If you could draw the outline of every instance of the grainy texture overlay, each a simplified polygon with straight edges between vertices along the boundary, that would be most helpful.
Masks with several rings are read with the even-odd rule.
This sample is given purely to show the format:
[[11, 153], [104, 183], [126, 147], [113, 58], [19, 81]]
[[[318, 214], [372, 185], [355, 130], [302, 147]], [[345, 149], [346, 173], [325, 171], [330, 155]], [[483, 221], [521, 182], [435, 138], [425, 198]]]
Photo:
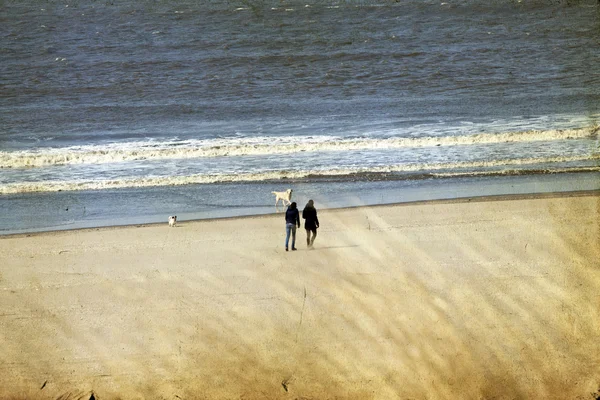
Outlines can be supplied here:
[[284, 252], [284, 215], [214, 221], [182, 222], [174, 229], [164, 225], [61, 232], [0, 238], [0, 399], [157, 399], [395, 399], [510, 399], [592, 399], [600, 394], [600, 196], [589, 195], [371, 207], [320, 212], [321, 227], [313, 250], [307, 250], [303, 228], [298, 231], [298, 252]]

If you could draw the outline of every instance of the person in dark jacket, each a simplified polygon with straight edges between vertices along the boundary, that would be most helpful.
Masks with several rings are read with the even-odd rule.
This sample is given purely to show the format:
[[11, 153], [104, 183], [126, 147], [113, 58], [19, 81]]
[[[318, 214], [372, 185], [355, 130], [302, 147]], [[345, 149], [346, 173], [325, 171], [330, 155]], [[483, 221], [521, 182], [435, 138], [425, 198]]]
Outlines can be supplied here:
[[288, 245], [291, 232], [292, 240], [292, 249], [293, 251], [297, 250], [295, 246], [296, 234], [296, 228], [300, 226], [300, 220], [299, 213], [296, 202], [292, 202], [288, 208], [285, 215], [286, 227], [286, 231], [285, 250], [288, 251]]
[[[304, 209], [302, 214], [302, 218], [305, 219], [305, 227], [307, 235], [307, 247], [312, 248], [315, 239], [317, 235], [317, 228], [319, 228], [319, 221], [317, 215], [317, 211], [314, 205], [313, 200], [309, 200]], [[312, 239], [311, 236], [311, 231], [312, 233]]]

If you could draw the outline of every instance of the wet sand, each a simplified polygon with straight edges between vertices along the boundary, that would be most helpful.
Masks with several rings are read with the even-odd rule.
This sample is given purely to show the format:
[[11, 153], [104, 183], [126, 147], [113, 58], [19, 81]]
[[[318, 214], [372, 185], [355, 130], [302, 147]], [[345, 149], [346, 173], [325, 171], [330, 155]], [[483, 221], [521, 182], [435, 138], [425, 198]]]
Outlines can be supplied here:
[[496, 198], [320, 211], [321, 226], [314, 250], [307, 250], [303, 228], [298, 231], [298, 252], [284, 252], [284, 215], [180, 223], [175, 229], [161, 224], [0, 237], [0, 399], [89, 399], [93, 392], [96, 399], [458, 399], [584, 399], [600, 397], [600, 194], [586, 193], [525, 198]]

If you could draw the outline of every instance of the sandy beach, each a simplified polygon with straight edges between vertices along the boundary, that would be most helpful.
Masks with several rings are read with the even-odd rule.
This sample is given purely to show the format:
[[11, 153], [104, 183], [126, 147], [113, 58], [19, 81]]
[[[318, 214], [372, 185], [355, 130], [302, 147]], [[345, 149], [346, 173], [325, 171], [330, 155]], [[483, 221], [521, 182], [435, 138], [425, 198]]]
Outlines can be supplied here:
[[479, 199], [319, 211], [321, 226], [314, 250], [307, 250], [304, 229], [298, 230], [298, 252], [285, 252], [283, 215], [179, 223], [176, 229], [160, 224], [0, 237], [0, 399], [12, 399], [128, 399], [591, 399], [600, 396], [600, 198], [599, 192], [533, 197]]

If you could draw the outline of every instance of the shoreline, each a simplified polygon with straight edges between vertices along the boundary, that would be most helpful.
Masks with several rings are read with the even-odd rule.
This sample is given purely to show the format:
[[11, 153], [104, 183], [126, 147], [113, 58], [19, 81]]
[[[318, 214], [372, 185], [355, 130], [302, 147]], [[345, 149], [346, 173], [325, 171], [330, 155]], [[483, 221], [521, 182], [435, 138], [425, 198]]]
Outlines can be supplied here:
[[[7, 198], [0, 202], [0, 236], [99, 228], [119, 226], [133, 226], [165, 223], [169, 215], [177, 215], [179, 221], [206, 220], [266, 215], [274, 214], [272, 191], [285, 190], [286, 186], [272, 183], [240, 184], [193, 185], [184, 187], [161, 187], [137, 189], [48, 193]], [[309, 199], [313, 199], [320, 209], [340, 209], [348, 207], [395, 204], [501, 195], [526, 195], [546, 193], [600, 190], [600, 173], [547, 176], [522, 176], [487, 179], [482, 177], [411, 182], [407, 181], [366, 181], [327, 183], [310, 183], [293, 185], [295, 201], [301, 206]]]
[[[558, 198], [596, 196], [600, 196], [600, 189], [595, 190], [561, 191], [552, 192], [517, 194], [483, 195], [444, 199], [420, 200], [401, 202], [352, 206], [328, 208], [316, 208], [321, 212], [336, 212], [355, 209], [387, 207], [393, 207], [423, 205], [466, 203], [473, 202], [471, 203], [494, 201], [505, 201], [516, 200]], [[70, 232], [103, 231], [137, 227], [137, 228], [161, 226], [167, 224], [166, 220], [162, 222], [136, 223], [131, 224], [90, 227], [81, 228], [48, 230], [27, 232], [11, 233], [4, 234], [0, 232], [0, 240], [11, 238], [30, 237], [44, 235], [51, 235]], [[194, 224], [204, 222], [257, 219], [261, 219], [272, 218], [283, 213], [281, 211], [267, 214], [257, 214], [234, 216], [202, 218], [178, 221], [177, 225], [184, 224]]]

